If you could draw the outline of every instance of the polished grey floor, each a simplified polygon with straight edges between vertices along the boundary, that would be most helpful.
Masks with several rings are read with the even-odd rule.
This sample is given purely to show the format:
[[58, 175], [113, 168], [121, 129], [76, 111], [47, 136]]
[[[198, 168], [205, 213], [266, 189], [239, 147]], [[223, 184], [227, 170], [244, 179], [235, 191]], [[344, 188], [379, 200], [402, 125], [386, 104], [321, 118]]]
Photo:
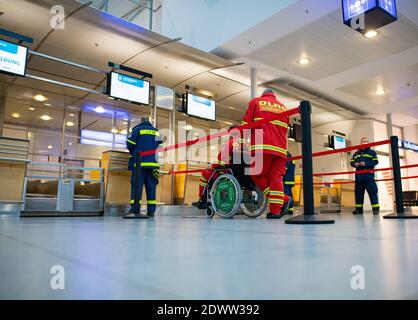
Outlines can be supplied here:
[[[309, 226], [287, 225], [282, 221], [238, 218], [231, 220], [191, 218], [194, 209], [181, 210], [188, 217], [163, 215], [151, 220], [126, 220], [116, 217], [84, 218], [15, 218], [7, 217], [0, 219], [0, 299], [385, 299], [418, 299], [418, 220], [400, 221], [385, 220], [368, 214], [357, 217], [350, 215], [335, 216], [337, 224]], [[55, 290], [51, 289], [51, 268], [57, 265], [62, 266], [65, 273], [65, 290]], [[353, 290], [352, 285], [361, 284], [364, 269], [364, 289]]]

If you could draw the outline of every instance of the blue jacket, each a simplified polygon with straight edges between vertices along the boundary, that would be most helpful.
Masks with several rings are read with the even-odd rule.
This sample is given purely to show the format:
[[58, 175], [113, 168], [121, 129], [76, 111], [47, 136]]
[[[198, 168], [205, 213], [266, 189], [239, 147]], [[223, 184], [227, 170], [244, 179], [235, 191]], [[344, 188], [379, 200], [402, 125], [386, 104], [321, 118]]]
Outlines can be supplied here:
[[[370, 149], [371, 148], [367, 148], [365, 149], [360, 149], [355, 152], [350, 162], [351, 166], [355, 168], [355, 163], [364, 162], [366, 166], [361, 166], [356, 168], [356, 172], [357, 171], [372, 169], [379, 163], [378, 160], [376, 152]], [[376, 175], [372, 172], [373, 173], [357, 174], [355, 176], [355, 180], [358, 181], [373, 181]]]
[[[136, 158], [139, 152], [154, 150], [158, 148], [162, 141], [159, 131], [148, 121], [144, 121], [133, 128], [132, 131], [128, 136], [126, 141], [127, 147], [131, 155], [128, 166], [129, 170], [133, 170], [135, 166]], [[152, 155], [141, 156], [141, 169], [152, 169], [159, 168], [158, 158], [158, 154], [150, 154]]]
[[[286, 163], [286, 173], [283, 178], [284, 185], [290, 185], [292, 188], [295, 184], [295, 161], [293, 160], [288, 160]], [[289, 153], [288, 152], [287, 157], [291, 157], [291, 154]]]

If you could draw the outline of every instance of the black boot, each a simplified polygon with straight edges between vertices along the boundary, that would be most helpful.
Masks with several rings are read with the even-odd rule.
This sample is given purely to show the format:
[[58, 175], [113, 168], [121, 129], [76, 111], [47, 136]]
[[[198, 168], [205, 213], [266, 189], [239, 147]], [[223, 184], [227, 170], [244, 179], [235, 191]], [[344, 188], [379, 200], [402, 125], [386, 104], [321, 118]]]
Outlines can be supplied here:
[[380, 210], [378, 209], [380, 208], [373, 208], [373, 213], [374, 215], [378, 215]]
[[353, 215], [362, 215], [363, 213], [363, 209], [361, 208], [357, 208], [353, 211]]

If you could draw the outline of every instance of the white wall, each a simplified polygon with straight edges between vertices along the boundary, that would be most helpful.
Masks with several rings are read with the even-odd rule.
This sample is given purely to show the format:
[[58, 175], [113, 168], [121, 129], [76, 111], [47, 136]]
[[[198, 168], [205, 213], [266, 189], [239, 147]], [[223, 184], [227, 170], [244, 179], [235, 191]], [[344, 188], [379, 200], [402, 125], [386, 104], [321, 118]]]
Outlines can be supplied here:
[[224, 43], [290, 5], [296, 2], [296, 0], [265, 0], [261, 1], [243, 0], [164, 0], [162, 10], [162, 34], [171, 38], [182, 37], [182, 42], [189, 45], [205, 51], [210, 51], [218, 47]]
[[[411, 142], [418, 144], [418, 125], [414, 126], [405, 127], [404, 129], [404, 139]], [[405, 152], [406, 157], [406, 161], [407, 165], [418, 164], [418, 153], [416, 152]], [[418, 179], [410, 179], [406, 182], [408, 182], [407, 190], [418, 190]], [[418, 168], [410, 168], [412, 169], [407, 169], [407, 175], [410, 176], [418, 176]]]
[[[327, 140], [324, 134], [331, 134], [333, 130], [347, 134], [347, 139], [351, 141], [351, 145], [358, 145], [363, 136], [367, 137], [370, 141], [379, 141], [388, 139], [386, 125], [369, 119], [362, 120], [350, 120], [333, 123], [314, 128], [313, 141], [313, 152], [325, 150], [322, 146]], [[323, 157], [314, 158], [314, 172], [327, 172], [346, 171], [351, 169], [349, 162], [353, 153], [348, 153], [331, 155]], [[393, 198], [391, 194], [392, 183], [378, 182], [379, 194], [379, 200], [382, 210], [393, 210]], [[380, 154], [379, 156], [379, 165], [375, 168], [381, 168], [390, 167], [390, 163], [389, 156]], [[389, 153], [389, 147], [387, 146], [377, 146], [374, 150]], [[365, 210], [372, 210], [369, 199], [366, 195], [365, 200]], [[383, 172], [376, 172], [376, 179], [387, 178]], [[393, 128], [394, 134], [402, 137], [401, 129], [397, 128]], [[323, 177], [323, 181], [331, 181], [338, 176]], [[342, 175], [338, 178], [355, 178], [352, 176]], [[404, 163], [401, 160], [401, 165]]]

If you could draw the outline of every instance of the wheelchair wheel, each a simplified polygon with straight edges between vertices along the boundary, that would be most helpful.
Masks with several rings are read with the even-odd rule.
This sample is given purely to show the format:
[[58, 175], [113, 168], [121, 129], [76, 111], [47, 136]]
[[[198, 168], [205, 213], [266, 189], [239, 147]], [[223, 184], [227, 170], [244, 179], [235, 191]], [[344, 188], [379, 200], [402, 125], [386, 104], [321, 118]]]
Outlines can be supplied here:
[[210, 199], [212, 208], [214, 212], [222, 218], [227, 219], [233, 217], [239, 208], [242, 198], [242, 194], [241, 187], [239, 183], [235, 177], [229, 174], [223, 174], [216, 179], [211, 188], [210, 195]]
[[256, 192], [257, 200], [257, 201], [252, 200], [254, 201], [245, 202], [241, 203], [240, 207], [242, 212], [243, 213], [247, 216], [251, 218], [255, 218], [263, 214], [265, 211], [268, 205], [268, 200], [267, 198], [260, 189], [256, 186], [254, 190]]
[[214, 214], [215, 214], [214, 210], [210, 207], [209, 206], [206, 210], [206, 214], [208, 218], [213, 218]]

